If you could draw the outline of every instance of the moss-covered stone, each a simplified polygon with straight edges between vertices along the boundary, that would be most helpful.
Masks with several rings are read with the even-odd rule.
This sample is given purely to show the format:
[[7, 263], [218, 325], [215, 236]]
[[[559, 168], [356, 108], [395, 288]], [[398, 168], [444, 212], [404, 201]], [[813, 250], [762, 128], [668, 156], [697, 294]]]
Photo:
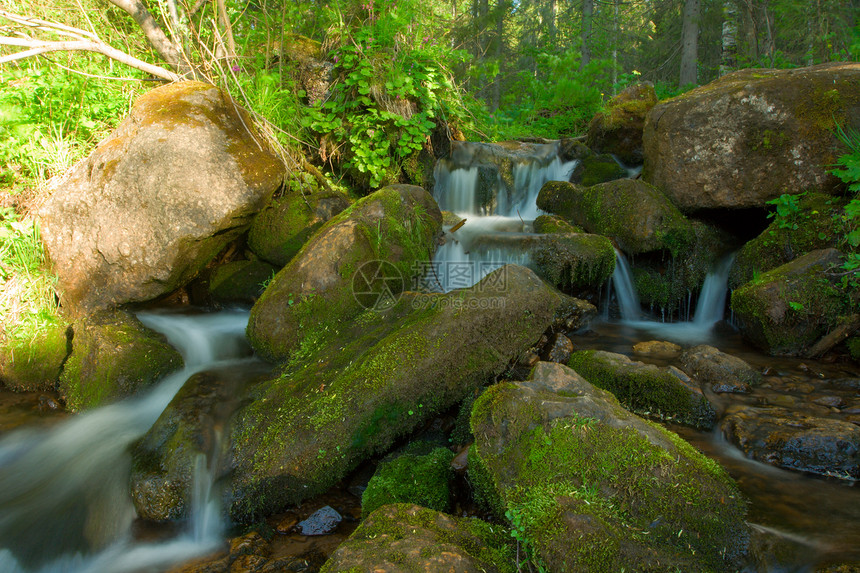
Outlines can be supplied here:
[[648, 81], [628, 87], [611, 99], [604, 110], [596, 114], [589, 125], [586, 140], [587, 145], [597, 153], [612, 153], [628, 165], [637, 165], [643, 162], [642, 136], [647, 114], [657, 103], [657, 96], [653, 85]]
[[581, 233], [567, 234], [558, 233], [544, 236], [530, 252], [531, 259], [539, 275], [564, 292], [571, 294], [582, 290], [599, 289], [612, 274], [615, 268], [615, 253], [611, 242], [605, 237], [598, 235]]
[[[237, 521], [252, 522], [259, 516], [274, 513], [328, 489], [362, 461], [391, 447], [395, 440], [455, 404], [504, 371], [512, 359], [528, 349], [552, 323], [563, 298], [526, 268], [509, 265], [490, 274], [474, 287], [443, 294], [404, 293], [393, 305], [376, 310], [367, 310], [349, 320], [331, 320], [306, 331], [292, 358], [268, 379], [247, 389], [240, 397], [242, 404], [231, 423], [230, 513]], [[168, 459], [177, 454], [164, 447], [148, 467], [172, 467]], [[137, 505], [150, 503], [135, 492]], [[162, 473], [163, 482], [171, 482], [171, 477]], [[153, 496], [152, 505], [161, 503]]]
[[284, 361], [298, 348], [309, 334], [355, 316], [367, 305], [383, 303], [409, 286], [411, 277], [422, 270], [415, 265], [431, 257], [442, 218], [438, 207], [430, 194], [417, 186], [395, 185], [383, 189], [357, 202], [324, 225], [309, 241], [296, 257], [273, 278], [268, 287], [252, 309], [247, 331], [252, 347], [267, 360]]
[[533, 221], [533, 231], [540, 234], [561, 233], [581, 233], [585, 232], [582, 228], [572, 225], [560, 217], [551, 215], [540, 215]]
[[304, 244], [324, 223], [344, 210], [350, 205], [349, 199], [339, 191], [320, 189], [318, 182], [309, 173], [298, 173], [290, 180], [288, 193], [275, 199], [255, 217], [248, 234], [248, 246], [259, 257], [279, 267], [286, 265], [299, 251]]
[[224, 264], [214, 269], [209, 277], [209, 292], [213, 300], [221, 302], [229, 302], [252, 303], [258, 299], [265, 287], [275, 274], [277, 269], [264, 261], [256, 260], [241, 260]]
[[860, 128], [860, 65], [853, 63], [830, 63], [811, 67], [786, 70], [743, 70], [726, 75], [706, 85], [669, 100], [659, 102], [648, 114], [643, 139], [645, 158], [643, 179], [657, 186], [684, 212], [718, 208], [734, 209], [765, 206], [766, 202], [790, 190], [831, 193], [841, 184], [829, 171], [844, 150], [836, 135], [835, 125]]
[[574, 353], [567, 364], [594, 385], [613, 393], [624, 406], [637, 413], [665, 420], [671, 420], [695, 427], [706, 429], [712, 428], [716, 420], [716, 413], [699, 388], [671, 370], [632, 360], [624, 355], [602, 351], [588, 350]]
[[768, 271], [732, 292], [731, 306], [744, 337], [767, 352], [776, 355], [795, 355], [801, 353], [813, 344], [839, 322], [839, 317], [847, 312], [847, 297], [828, 272], [841, 265], [842, 257], [836, 249], [824, 249], [811, 252], [789, 263]]
[[71, 353], [66, 361], [59, 379], [59, 392], [69, 410], [76, 411], [98, 407], [131, 395], [155, 383], [171, 372], [182, 367], [183, 361], [179, 353], [165, 341], [164, 337], [144, 327], [136, 317], [123, 311], [101, 312], [79, 320], [72, 325]]
[[18, 392], [43, 391], [55, 390], [62, 366], [68, 354], [68, 349], [66, 332], [67, 324], [60, 322], [56, 322], [39, 331], [35, 337], [29, 340], [9, 339], [0, 348], [0, 384], [11, 390]]
[[664, 249], [676, 255], [691, 245], [695, 237], [693, 226], [658, 189], [638, 180], [623, 179], [587, 188], [563, 182], [548, 182], [543, 186], [537, 200], [538, 208], [559, 215], [584, 228], [589, 232], [613, 237], [625, 253], [634, 254]]
[[628, 176], [627, 170], [619, 164], [615, 158], [608, 154], [596, 155], [585, 156], [576, 167], [571, 175], [571, 182], [587, 187], [602, 183], [625, 178]]
[[457, 518], [409, 504], [392, 504], [384, 506], [372, 513], [346, 541], [340, 545], [321, 569], [321, 573], [377, 571], [455, 571], [465, 573], [516, 573], [517, 552], [507, 528], [485, 522], [475, 518]]
[[836, 242], [840, 235], [838, 220], [834, 217], [841, 212], [844, 201], [839, 198], [819, 193], [808, 193], [799, 198], [797, 213], [788, 218], [780, 218], [773, 221], [759, 236], [745, 244], [738, 254], [731, 271], [729, 284], [731, 288], [736, 288], [752, 280], [763, 273], [773, 269], [814, 250], [837, 246]]
[[213, 85], [200, 82], [178, 82], [149, 91], [136, 101], [128, 118], [84, 160], [78, 163], [40, 207], [41, 230], [46, 252], [57, 275], [65, 309], [87, 312], [114, 308], [122, 304], [152, 300], [186, 285], [228, 244], [244, 234], [257, 211], [262, 208], [283, 181], [284, 165], [255, 127], [251, 117], [223, 91]]
[[389, 461], [381, 461], [362, 496], [362, 513], [366, 517], [381, 506], [392, 503], [410, 503], [438, 511], [447, 512], [450, 508], [450, 496], [449, 481], [452, 475], [451, 464], [454, 454], [446, 448], [437, 448], [428, 454], [420, 455], [405, 453]]
[[738, 569], [748, 544], [749, 532], [744, 520], [747, 509], [735, 484], [722, 468], [675, 435], [622, 409], [613, 395], [594, 387], [570, 369], [558, 364], [538, 363], [527, 382], [496, 384], [477, 400], [472, 415], [472, 428], [476, 438], [470, 457], [469, 474], [484, 499], [495, 499], [491, 506], [498, 518], [509, 518], [518, 538], [536, 551], [540, 564], [550, 571], [728, 571]]

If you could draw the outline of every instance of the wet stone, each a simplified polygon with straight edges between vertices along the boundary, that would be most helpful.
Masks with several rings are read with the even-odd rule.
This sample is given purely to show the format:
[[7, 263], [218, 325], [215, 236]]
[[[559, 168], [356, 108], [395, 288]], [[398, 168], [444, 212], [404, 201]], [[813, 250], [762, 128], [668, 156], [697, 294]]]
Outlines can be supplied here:
[[843, 399], [837, 396], [823, 396], [812, 401], [815, 402], [813, 403], [823, 406], [831, 408], [841, 408], [845, 406], [845, 403]]
[[551, 348], [547, 354], [546, 360], [552, 362], [565, 364], [569, 360], [574, 348], [572, 341], [568, 337], [563, 334], [558, 333], [553, 336]]
[[305, 520], [298, 524], [298, 529], [301, 534], [311, 536], [331, 534], [342, 520], [341, 515], [334, 509], [330, 506], [325, 506], [315, 512]]
[[633, 346], [633, 354], [641, 356], [650, 356], [658, 358], [663, 358], [670, 359], [675, 358], [681, 353], [682, 349], [679, 345], [666, 341], [647, 341], [638, 343]]

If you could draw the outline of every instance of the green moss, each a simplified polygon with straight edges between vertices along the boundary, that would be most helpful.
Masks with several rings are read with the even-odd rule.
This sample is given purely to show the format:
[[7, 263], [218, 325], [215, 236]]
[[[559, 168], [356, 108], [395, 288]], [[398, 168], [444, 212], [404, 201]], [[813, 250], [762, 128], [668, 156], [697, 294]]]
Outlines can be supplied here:
[[47, 326], [34, 333], [32, 339], [10, 338], [0, 349], [0, 383], [10, 390], [21, 392], [54, 390], [56, 386], [63, 364], [68, 354], [66, 331], [67, 325], [63, 322], [50, 321]]
[[593, 350], [575, 352], [567, 364], [594, 385], [609, 391], [616, 396], [625, 407], [633, 411], [660, 419], [675, 420], [691, 426], [706, 429], [712, 428], [716, 418], [716, 414], [705, 397], [683, 385], [679, 379], [668, 371], [654, 366], [633, 362], [621, 361], [622, 356]]
[[449, 483], [452, 473], [450, 466], [454, 454], [446, 448], [437, 448], [427, 455], [404, 454], [390, 461], [381, 462], [362, 496], [362, 512], [365, 517], [383, 505], [391, 503], [411, 503], [446, 513], [450, 508], [450, 496]]
[[627, 170], [618, 164], [618, 163], [611, 155], [591, 155], [582, 159], [580, 165], [575, 169], [571, 179], [574, 183], [578, 183], [586, 187], [627, 177]]
[[572, 225], [559, 217], [550, 215], [540, 215], [535, 220], [533, 224], [533, 232], [540, 234], [565, 233], [584, 233], [584, 230], [579, 227]]
[[[475, 565], [482, 570], [492, 570], [501, 573], [515, 573], [517, 569], [517, 552], [507, 528], [474, 518], [461, 519], [441, 514], [435, 511], [406, 504], [390, 504], [383, 507], [369, 516], [342, 546], [348, 549], [352, 560], [358, 556], [361, 566], [346, 569], [337, 562], [337, 553], [321, 568], [321, 573], [362, 571], [381, 566], [383, 561], [397, 564], [402, 571], [426, 571], [427, 564], [440, 547], [452, 547], [476, 561]], [[418, 555], [401, 549], [393, 544], [416, 534], [421, 530], [415, 541], [427, 543]]]
[[800, 198], [799, 210], [793, 222], [798, 228], [792, 228], [792, 224], [781, 225], [779, 220], [775, 220], [757, 237], [745, 245], [738, 254], [730, 275], [729, 286], [735, 289], [766, 272], [814, 250], [829, 247], [835, 247], [840, 234], [837, 217], [841, 212], [845, 200], [818, 193], [807, 193]]
[[[735, 536], [742, 532], [727, 530], [727, 526], [742, 528], [745, 508], [735, 484], [717, 464], [701, 455], [677, 436], [651, 423], [652, 429], [671, 443], [675, 451], [658, 447], [631, 427], [617, 427], [575, 414], [543, 422], [526, 413], [526, 421], [515, 420], [523, 403], [514, 385], [498, 385], [488, 389], [473, 412], [473, 427], [476, 432], [486, 432], [506, 419], [515, 425], [504, 430], [505, 445], [490, 452], [477, 445], [470, 459], [470, 478], [474, 459], [485, 475], [506, 476], [498, 483], [487, 477], [481, 478], [486, 489], [494, 489], [503, 509], [521, 538], [534, 545], [552, 570], [578, 571], [659, 570], [723, 571], [727, 565], [723, 558], [737, 559], [738, 555], [726, 556], [726, 542], [743, 547]], [[531, 401], [558, 402], [558, 397], [549, 392], [537, 394]]]
[[860, 361], [860, 337], [851, 337], [846, 340], [846, 345], [849, 351], [851, 358], [856, 361]]
[[603, 285], [613, 273], [615, 266], [615, 253], [611, 241], [603, 236], [588, 234], [557, 234], [542, 239], [538, 246], [531, 251], [531, 258], [539, 275], [550, 283], [565, 292], [574, 292], [583, 289], [595, 289]]

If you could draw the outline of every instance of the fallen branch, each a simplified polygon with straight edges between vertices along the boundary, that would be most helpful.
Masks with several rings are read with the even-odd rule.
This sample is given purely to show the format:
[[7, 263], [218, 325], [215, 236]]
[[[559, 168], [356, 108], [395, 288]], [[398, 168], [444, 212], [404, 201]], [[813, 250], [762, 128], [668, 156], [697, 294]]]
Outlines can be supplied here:
[[807, 351], [806, 358], [818, 358], [852, 334], [860, 327], [860, 314], [853, 314], [826, 335]]
[[22, 47], [30, 49], [0, 57], [0, 64], [37, 56], [42, 54], [59, 51], [86, 51], [99, 53], [119, 62], [157, 77], [170, 81], [178, 81], [182, 79], [178, 74], [155, 65], [143, 61], [99, 41], [91, 40], [57, 41], [45, 41], [23, 38], [13, 38], [0, 36], [0, 45]]

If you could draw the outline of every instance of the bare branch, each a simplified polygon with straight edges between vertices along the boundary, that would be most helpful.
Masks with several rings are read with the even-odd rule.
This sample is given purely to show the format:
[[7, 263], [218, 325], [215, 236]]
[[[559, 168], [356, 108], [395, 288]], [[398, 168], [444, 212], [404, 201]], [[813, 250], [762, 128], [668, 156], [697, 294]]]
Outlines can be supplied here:
[[0, 45], [5, 45], [30, 48], [31, 49], [0, 57], [0, 64], [36, 56], [46, 53], [57, 51], [88, 51], [102, 54], [119, 62], [169, 81], [177, 81], [181, 79], [178, 74], [160, 67], [143, 61], [99, 41], [82, 40], [74, 41], [43, 41], [19, 38], [0, 37]]
[[49, 30], [56, 33], [81, 39], [85, 37], [95, 41], [101, 40], [93, 33], [77, 28], [58, 23], [20, 15], [9, 12], [5, 10], [0, 10], [0, 16], [16, 23], [32, 28]]
[[158, 23], [142, 3], [138, 0], [108, 0], [113, 4], [130, 14], [135, 21], [142, 29], [148, 40], [162, 58], [176, 70], [180, 70], [181, 62], [180, 52], [166, 35]]

